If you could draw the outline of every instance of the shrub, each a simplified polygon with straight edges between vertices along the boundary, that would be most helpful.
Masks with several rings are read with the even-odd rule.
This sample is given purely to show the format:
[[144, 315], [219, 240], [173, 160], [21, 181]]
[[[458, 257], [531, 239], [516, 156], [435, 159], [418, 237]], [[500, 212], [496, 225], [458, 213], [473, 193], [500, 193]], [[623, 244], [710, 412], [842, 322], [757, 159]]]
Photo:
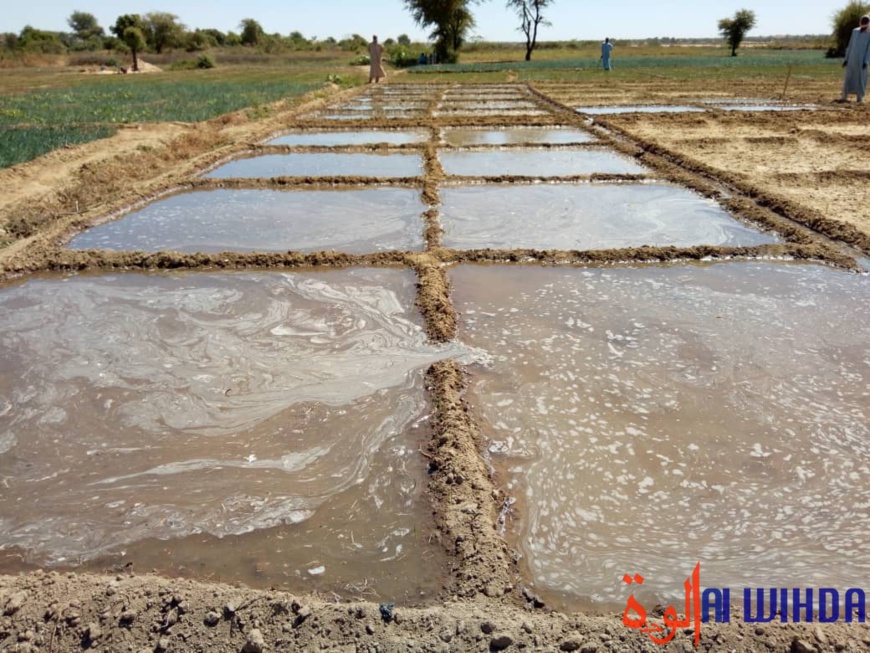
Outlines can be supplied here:
[[207, 54], [203, 54], [197, 59], [196, 64], [196, 68], [201, 69], [207, 69], [214, 68], [216, 65], [215, 60], [211, 56]]

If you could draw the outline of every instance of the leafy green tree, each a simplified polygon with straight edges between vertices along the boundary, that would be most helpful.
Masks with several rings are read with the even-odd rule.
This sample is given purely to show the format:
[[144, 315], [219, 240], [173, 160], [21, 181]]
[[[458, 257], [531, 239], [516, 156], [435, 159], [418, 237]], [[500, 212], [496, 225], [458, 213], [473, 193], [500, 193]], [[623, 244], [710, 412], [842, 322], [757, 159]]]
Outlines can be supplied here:
[[240, 25], [241, 33], [240, 37], [242, 45], [255, 46], [263, 44], [267, 38], [261, 25], [255, 20], [251, 18], [246, 18], [241, 21]]
[[402, 34], [397, 37], [397, 42], [401, 45], [406, 47], [410, 46], [411, 42], [410, 37], [406, 34]]
[[410, 12], [415, 22], [422, 27], [433, 28], [430, 37], [435, 43], [435, 51], [439, 62], [444, 63], [455, 62], [458, 58], [458, 53], [465, 41], [466, 36], [475, 23], [469, 5], [479, 0], [404, 0], [406, 7]]
[[832, 18], [832, 22], [834, 45], [828, 54], [833, 57], [843, 57], [845, 53], [853, 29], [859, 25], [860, 18], [864, 15], [870, 14], [870, 3], [859, 0], [851, 0], [847, 5], [835, 13]]
[[737, 50], [742, 42], [747, 32], [755, 26], [756, 18], [754, 11], [742, 9], [735, 13], [734, 18], [724, 18], [719, 21], [718, 28], [723, 37], [731, 48], [731, 57], [737, 56]]
[[111, 30], [130, 50], [133, 58], [133, 71], [139, 71], [138, 54], [148, 46], [144, 35], [145, 25], [142, 17], [138, 14], [126, 14], [118, 17]]
[[72, 31], [72, 36], [70, 40], [70, 48], [78, 50], [99, 50], [102, 46], [105, 32], [93, 15], [89, 13], [80, 11], [75, 11], [68, 17], [67, 21]]
[[50, 54], [62, 54], [66, 52], [67, 48], [61, 39], [59, 33], [36, 29], [29, 25], [24, 27], [19, 35], [17, 48], [21, 50], [27, 52]]
[[538, 29], [540, 25], [549, 25], [550, 23], [546, 21], [543, 15], [543, 11], [551, 4], [552, 0], [507, 0], [507, 7], [514, 10], [517, 14], [521, 21], [521, 25], [519, 29], [523, 32], [526, 42], [526, 49], [525, 60], [530, 62], [532, 53], [536, 46]]
[[184, 25], [178, 22], [178, 16], [163, 12], [152, 12], [145, 15], [143, 32], [146, 38], [149, 47], [158, 54], [162, 53], [164, 49], [178, 47], [182, 44], [185, 36], [186, 29]]

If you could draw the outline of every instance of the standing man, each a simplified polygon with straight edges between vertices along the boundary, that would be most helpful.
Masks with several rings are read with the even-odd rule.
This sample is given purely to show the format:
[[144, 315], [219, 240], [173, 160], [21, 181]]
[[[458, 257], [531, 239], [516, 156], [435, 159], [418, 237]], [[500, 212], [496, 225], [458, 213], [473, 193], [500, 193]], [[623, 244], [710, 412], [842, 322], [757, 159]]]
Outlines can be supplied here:
[[384, 50], [384, 46], [378, 42], [378, 38], [375, 34], [372, 41], [369, 45], [370, 67], [370, 74], [369, 83], [375, 82], [379, 83], [381, 78], [386, 77], [382, 62]]
[[870, 16], [866, 15], [860, 19], [859, 27], [853, 30], [846, 51], [843, 66], [846, 70], [842, 93], [839, 102], [846, 102], [848, 94], [856, 94], [858, 103], [862, 103], [866, 92], [868, 77], [868, 63], [870, 63]]
[[601, 59], [603, 66], [604, 70], [608, 71], [611, 70], [611, 54], [613, 46], [608, 37], [601, 45]]

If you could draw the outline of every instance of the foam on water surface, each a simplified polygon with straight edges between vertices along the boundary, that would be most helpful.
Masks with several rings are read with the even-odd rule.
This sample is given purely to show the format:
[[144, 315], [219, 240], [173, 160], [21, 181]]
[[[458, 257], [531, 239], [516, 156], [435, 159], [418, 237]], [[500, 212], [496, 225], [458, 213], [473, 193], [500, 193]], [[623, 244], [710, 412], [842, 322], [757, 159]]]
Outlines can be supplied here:
[[479, 411], [500, 478], [519, 499], [516, 527], [524, 563], [537, 589], [570, 606], [590, 600], [622, 609], [627, 593], [622, 574], [642, 573], [652, 591], [681, 595], [683, 582], [700, 560], [704, 587], [850, 587], [870, 573], [866, 481], [870, 472], [870, 287], [869, 277], [810, 265], [732, 263], [720, 265], [594, 269], [464, 266], [451, 270], [450, 278], [461, 319], [460, 340], [491, 352], [492, 366], [474, 366], [469, 400]]
[[[423, 389], [423, 372], [432, 362], [463, 351], [456, 346], [430, 346], [414, 309], [415, 276], [407, 271], [361, 270], [320, 273], [140, 275], [29, 281], [0, 290], [0, 549], [15, 548], [35, 563], [72, 563], [129, 549], [142, 559], [165, 557], [181, 538], [210, 536], [224, 551], [220, 554], [179, 543], [191, 555], [224, 557], [235, 571], [221, 576], [249, 579], [241, 551], [269, 550], [262, 538], [282, 539], [282, 552], [261, 561], [276, 571], [259, 582], [290, 580], [309, 560], [329, 559], [324, 582], [380, 582], [400, 594], [413, 585], [439, 585], [440, 559], [437, 548], [426, 545], [425, 461], [416, 453], [428, 408]], [[299, 527], [310, 519], [318, 528]]]

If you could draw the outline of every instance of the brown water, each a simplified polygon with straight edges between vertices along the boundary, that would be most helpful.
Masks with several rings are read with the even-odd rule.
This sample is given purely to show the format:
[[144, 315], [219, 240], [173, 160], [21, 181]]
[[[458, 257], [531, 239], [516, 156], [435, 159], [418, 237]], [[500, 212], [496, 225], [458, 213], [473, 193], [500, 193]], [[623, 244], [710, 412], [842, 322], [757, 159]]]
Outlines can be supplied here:
[[870, 575], [867, 480], [870, 465], [870, 278], [811, 265], [731, 262], [720, 265], [594, 269], [462, 266], [449, 273], [462, 321], [459, 338], [492, 354], [490, 366], [473, 365], [470, 400], [478, 409], [501, 480], [520, 501], [512, 529], [535, 587], [568, 607], [588, 600], [621, 608], [629, 591], [620, 578], [640, 572], [656, 595], [681, 594], [683, 582], [700, 560], [704, 587], [852, 587]]
[[444, 246], [462, 249], [496, 248], [575, 249], [605, 249], [646, 245], [665, 246], [689, 246], [702, 244], [719, 246], [752, 245], [777, 242], [774, 236], [756, 231], [736, 221], [714, 202], [677, 187], [660, 184], [609, 184], [605, 185], [538, 184], [522, 186], [490, 186], [444, 187], [441, 193], [441, 218], [444, 229]]
[[270, 178], [284, 176], [360, 176], [383, 177], [412, 177], [422, 175], [422, 160], [420, 154], [389, 154], [311, 153], [265, 155], [238, 159], [225, 164], [206, 174], [206, 178], [222, 179], [227, 178]]
[[489, 152], [440, 152], [439, 157], [447, 174], [461, 176], [526, 176], [545, 177], [583, 175], [596, 173], [619, 174], [643, 174], [650, 171], [627, 158], [611, 152], [594, 150], [530, 150], [504, 150]]
[[137, 569], [159, 568], [227, 580], [336, 589], [351, 584], [375, 589], [380, 595], [408, 597], [439, 590], [444, 561], [439, 550], [426, 542], [432, 525], [424, 496], [426, 460], [417, 453], [426, 434], [428, 409], [422, 378], [427, 365], [462, 350], [428, 345], [414, 306], [416, 278], [409, 271], [361, 270], [318, 273], [131, 275], [30, 281], [2, 289], [0, 298], [0, 547], [8, 564], [19, 552], [31, 563], [68, 565], [88, 561], [131, 560]]
[[377, 188], [362, 190], [335, 191], [213, 190], [180, 193], [157, 201], [120, 219], [95, 227], [75, 237], [69, 246], [78, 249], [140, 250], [149, 251], [174, 250], [190, 252], [253, 251], [306, 251], [335, 250], [356, 254], [393, 250], [423, 249], [421, 213], [425, 210], [418, 191], [393, 188]]
[[480, 145], [503, 145], [528, 143], [545, 144], [565, 144], [586, 143], [594, 140], [591, 134], [576, 129], [543, 127], [523, 127], [519, 128], [484, 129], [458, 128], [444, 130], [443, 139], [449, 146], [460, 147]]

